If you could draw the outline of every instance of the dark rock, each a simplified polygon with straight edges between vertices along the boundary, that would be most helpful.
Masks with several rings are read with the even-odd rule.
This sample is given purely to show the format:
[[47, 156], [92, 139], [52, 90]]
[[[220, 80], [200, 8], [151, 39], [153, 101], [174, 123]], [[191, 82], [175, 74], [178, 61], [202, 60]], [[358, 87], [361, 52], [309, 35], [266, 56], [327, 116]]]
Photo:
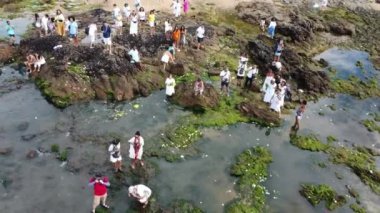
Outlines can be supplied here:
[[355, 25], [352, 24], [347, 22], [337, 22], [335, 23], [331, 23], [329, 26], [331, 33], [336, 34], [334, 35], [344, 36], [342, 35], [353, 36], [355, 33]]
[[227, 36], [234, 36], [236, 33], [236, 31], [230, 28], [228, 28], [226, 29], [224, 34]]
[[80, 160], [75, 161], [73, 160], [68, 160], [66, 167], [66, 170], [70, 172], [77, 173], [78, 173], [83, 166], [81, 166], [81, 164]]
[[181, 83], [176, 86], [176, 90], [174, 96], [173, 94], [172, 101], [175, 103], [186, 108], [197, 109], [213, 108], [217, 106], [219, 102], [219, 94], [212, 85], [208, 84], [205, 83], [205, 88], [203, 94], [203, 96], [195, 96], [194, 91], [194, 84], [192, 83]]
[[173, 75], [178, 76], [184, 75], [185, 73], [185, 69], [183, 64], [181, 63], [177, 63], [169, 65], [169, 69], [168, 72]]
[[323, 68], [327, 67], [329, 65], [327, 61], [325, 59], [321, 58], [318, 62]]
[[29, 122], [24, 122], [20, 124], [17, 126], [17, 128], [19, 131], [23, 131], [27, 130], [29, 126]]
[[11, 62], [13, 57], [16, 52], [14, 48], [7, 43], [4, 43], [0, 42], [0, 64], [3, 63], [7, 63]]
[[0, 155], [10, 155], [12, 153], [13, 149], [11, 147], [7, 147], [5, 148], [0, 148]]
[[35, 150], [29, 150], [27, 154], [26, 155], [27, 158], [29, 159], [33, 159], [37, 157], [38, 156], [38, 152]]
[[37, 138], [37, 134], [28, 134], [26, 135], [22, 135], [21, 138], [22, 140], [27, 141], [33, 140], [36, 136]]
[[258, 105], [254, 103], [243, 102], [237, 106], [237, 109], [244, 115], [251, 118], [253, 120], [255, 120], [261, 123], [268, 125], [272, 124], [273, 125], [279, 125], [281, 121], [281, 120], [278, 115], [278, 113], [273, 112], [269, 110], [269, 107], [261, 107]]

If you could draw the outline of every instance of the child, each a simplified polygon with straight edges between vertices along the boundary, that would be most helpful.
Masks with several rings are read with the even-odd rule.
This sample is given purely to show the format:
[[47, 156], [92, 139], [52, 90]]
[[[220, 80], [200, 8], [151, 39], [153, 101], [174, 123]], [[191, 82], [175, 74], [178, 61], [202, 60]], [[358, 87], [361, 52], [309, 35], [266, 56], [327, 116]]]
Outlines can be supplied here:
[[150, 28], [150, 34], [152, 37], [155, 33], [155, 10], [151, 10], [149, 16], [148, 15], [148, 20]]
[[266, 22], [265, 18], [261, 18], [260, 23], [260, 27], [263, 33], [264, 31], [265, 33], [265, 26]]
[[307, 102], [305, 99], [304, 101], [302, 101], [300, 106], [297, 110], [296, 113], [295, 122], [293, 126], [292, 125], [292, 129], [297, 130], [299, 129], [299, 122], [302, 118], [303, 114], [304, 113], [306, 108]]

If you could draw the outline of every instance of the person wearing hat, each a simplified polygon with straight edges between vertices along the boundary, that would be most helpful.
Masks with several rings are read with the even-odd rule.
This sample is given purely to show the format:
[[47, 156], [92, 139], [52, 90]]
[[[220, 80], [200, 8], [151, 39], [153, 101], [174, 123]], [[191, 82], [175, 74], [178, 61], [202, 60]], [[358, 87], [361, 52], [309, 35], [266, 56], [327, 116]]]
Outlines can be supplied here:
[[94, 194], [92, 210], [91, 212], [94, 213], [98, 205], [101, 204], [103, 208], [109, 209], [109, 207], [110, 206], [106, 205], [107, 191], [107, 187], [111, 186], [110, 185], [108, 178], [109, 177], [102, 176], [102, 174], [98, 173], [93, 177], [91, 178], [88, 185], [93, 187], [94, 189]]
[[110, 154], [110, 160], [113, 164], [115, 171], [115, 172], [122, 171], [121, 169], [122, 163], [122, 157], [120, 153], [120, 139], [114, 139], [111, 143], [108, 149], [108, 150]]
[[135, 134], [135, 136], [130, 139], [129, 142], [130, 143], [129, 156], [132, 160], [132, 164], [131, 165], [132, 169], [135, 169], [135, 165], [137, 161], [140, 161], [141, 166], [144, 166], [144, 162], [142, 160], [143, 151], [144, 141], [143, 137], [141, 136], [139, 131], [138, 130]]

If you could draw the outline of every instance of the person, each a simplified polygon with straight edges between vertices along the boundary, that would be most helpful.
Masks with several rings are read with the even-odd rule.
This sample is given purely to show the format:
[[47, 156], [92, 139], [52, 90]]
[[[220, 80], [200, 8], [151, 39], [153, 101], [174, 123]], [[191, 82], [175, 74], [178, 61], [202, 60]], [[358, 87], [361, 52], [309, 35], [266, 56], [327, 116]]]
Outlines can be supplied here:
[[136, 12], [140, 7], [142, 7], [141, 2], [141, 0], [135, 0], [134, 3]]
[[103, 33], [103, 41], [106, 46], [106, 50], [108, 49], [110, 55], [112, 55], [112, 47], [111, 32], [111, 28], [108, 23], [104, 22], [103, 27], [102, 25], [101, 29]]
[[116, 17], [115, 22], [115, 26], [117, 34], [122, 35], [122, 31], [123, 23], [121, 14], [120, 14]]
[[270, 100], [270, 109], [274, 111], [279, 113], [279, 116], [281, 116], [281, 93], [280, 89], [276, 89], [274, 94]]
[[15, 34], [15, 29], [13, 25], [12, 26], [9, 20], [7, 20], [6, 23], [6, 30], [8, 35], [10, 39], [9, 41], [12, 46], [14, 46], [16, 41]]
[[255, 64], [253, 67], [249, 67], [247, 72], [245, 80], [244, 87], [249, 89], [250, 88], [252, 87], [252, 83], [254, 79], [255, 79], [258, 72], [257, 66]]
[[143, 70], [142, 69], [140, 62], [140, 58], [139, 53], [136, 46], [133, 46], [131, 50], [128, 53], [128, 54], [130, 57], [130, 63], [134, 64], [139, 70]]
[[128, 189], [128, 196], [136, 199], [142, 204], [144, 209], [147, 205], [150, 197], [152, 193], [151, 189], [146, 186], [142, 184], [137, 184], [139, 185], [130, 186]]
[[120, 139], [114, 139], [111, 143], [108, 149], [108, 151], [110, 154], [110, 160], [114, 166], [115, 172], [122, 171], [121, 169], [122, 165], [122, 157], [120, 151]]
[[326, 8], [328, 4], [328, 0], [322, 0], [321, 2], [321, 6], [322, 8]]
[[231, 74], [228, 68], [229, 67], [225, 67], [225, 69], [221, 71], [220, 75], [221, 79], [221, 90], [222, 94], [224, 91], [229, 97], [229, 84], [231, 76]]
[[144, 166], [144, 163], [142, 159], [143, 152], [144, 140], [139, 131], [138, 130], [135, 134], [135, 136], [130, 139], [129, 142], [130, 143], [129, 156], [132, 160], [132, 164], [131, 165], [132, 169], [135, 169], [135, 165], [137, 161], [140, 161], [141, 166]]
[[120, 14], [121, 16], [120, 12], [120, 8], [116, 6], [118, 5], [117, 4], [113, 4], [112, 17], [115, 21]]
[[172, 76], [171, 73], [168, 78], [167, 77], [165, 82], [166, 88], [166, 93], [167, 97], [171, 97], [175, 92], [175, 80]]
[[275, 29], [277, 24], [276, 23], [275, 18], [272, 18], [270, 23], [268, 27], [268, 34], [273, 40], [275, 33]]
[[95, 213], [95, 211], [98, 205], [101, 204], [103, 208], [109, 209], [109, 207], [110, 206], [106, 205], [107, 193], [107, 187], [111, 186], [110, 185], [110, 181], [109, 183], [108, 177], [104, 177], [99, 173], [96, 174], [96, 175], [89, 180], [89, 186], [92, 186], [94, 190], [93, 197], [92, 213]]
[[180, 41], [181, 32], [177, 25], [176, 24], [172, 33], [172, 38], [174, 46], [178, 52], [179, 51], [180, 51], [179, 47]]
[[54, 20], [56, 24], [56, 28], [57, 32], [58, 35], [63, 36], [65, 35], [65, 19], [63, 15], [61, 10], [59, 9], [57, 10], [56, 11], [56, 18], [55, 16]]
[[241, 82], [244, 78], [246, 70], [247, 70], [247, 66], [248, 58], [246, 54], [247, 53], [242, 53], [239, 60], [239, 64], [237, 70], [237, 86], [241, 86]]
[[70, 22], [69, 29], [69, 38], [74, 40], [74, 45], [78, 46], [78, 40], [77, 36], [78, 30], [78, 25], [76, 21], [75, 20], [75, 16], [74, 18], [73, 16], [69, 18]]
[[35, 55], [30, 53], [26, 58], [26, 61], [23, 63], [25, 64], [27, 73], [31, 73], [33, 71], [34, 65], [36, 61], [37, 60]]
[[203, 25], [202, 25], [198, 27], [196, 31], [197, 41], [198, 42], [197, 47], [198, 51], [201, 47], [201, 43], [203, 43], [205, 31], [205, 29]]
[[265, 93], [263, 101], [266, 103], [270, 103], [273, 96], [274, 95], [276, 86], [275, 81], [276, 80], [272, 79], [269, 84], [266, 84]]
[[275, 79], [274, 78], [274, 75], [272, 70], [270, 68], [266, 74], [266, 77], [264, 81], [263, 85], [261, 89], [262, 92], [265, 92], [268, 84], [270, 84], [271, 80]]
[[196, 97], [198, 95], [203, 96], [204, 88], [204, 82], [200, 79], [202, 78], [198, 78], [195, 82], [194, 87], [194, 92]]
[[187, 43], [186, 36], [187, 31], [184, 25], [183, 24], [180, 28], [180, 47], [184, 47]]
[[164, 30], [165, 32], [166, 40], [170, 40], [171, 32], [173, 28], [172, 27], [169, 21], [170, 20], [166, 20], [164, 24]]
[[40, 72], [40, 69], [42, 65], [46, 64], [46, 62], [45, 58], [41, 55], [36, 55], [36, 60], [34, 64], [35, 71], [34, 69], [34, 71]]
[[136, 36], [138, 33], [138, 17], [135, 11], [132, 11], [131, 15], [130, 30], [130, 34]]
[[66, 18], [66, 21], [64, 23], [64, 27], [65, 35], [69, 35], [69, 27], [71, 22], [70, 21], [71, 17], [69, 16], [67, 20]]
[[287, 90], [287, 85], [285, 80], [283, 79], [281, 79], [280, 82], [279, 86], [280, 92], [280, 107], [283, 107], [284, 106], [285, 98]]
[[180, 16], [181, 12], [181, 3], [180, 5], [179, 0], [173, 0], [172, 7], [174, 16], [176, 17], [174, 18], [178, 18]]
[[277, 43], [275, 49], [275, 51], [274, 56], [275, 54], [274, 61], [276, 62], [280, 60], [280, 57], [282, 52], [284, 48], [284, 42], [282, 38], [280, 38]]
[[45, 36], [49, 35], [48, 34], [49, 27], [48, 29], [49, 16], [48, 14], [44, 14], [46, 15], [41, 18], [41, 22], [42, 34]]
[[292, 129], [297, 130], [299, 129], [299, 122], [302, 118], [303, 114], [304, 113], [306, 109], [307, 101], [305, 100], [304, 99], [301, 103], [300, 107], [297, 109], [295, 118], [295, 122], [293, 126], [292, 125]]
[[88, 34], [90, 41], [90, 48], [93, 48], [93, 46], [96, 40], [97, 25], [95, 23], [91, 23], [88, 27]]
[[274, 61], [273, 60], [272, 65], [274, 68], [276, 73], [281, 72], [282, 68], [282, 63], [279, 61]]
[[123, 13], [124, 11], [124, 16], [125, 16], [128, 21], [131, 13], [131, 10], [128, 3], [126, 3], [124, 4]]
[[52, 36], [56, 31], [55, 18], [51, 18], [49, 23], [48, 24], [49, 32]]
[[188, 12], [190, 5], [189, 7], [190, 3], [189, 0], [184, 0], [183, 5], [183, 10], [185, 14], [186, 16]]
[[260, 29], [263, 31], [261, 32], [265, 32], [265, 28], [266, 20], [265, 18], [261, 18], [260, 23]]
[[38, 13], [35, 13], [35, 22], [34, 24], [37, 30], [41, 37], [42, 30], [41, 32], [41, 19]]
[[145, 23], [146, 21], [146, 16], [145, 9], [142, 7], [140, 7], [138, 12], [139, 22], [141, 23]]
[[148, 16], [148, 20], [150, 29], [150, 34], [152, 37], [155, 33], [155, 25], [156, 27], [155, 20], [155, 10], [151, 10]]
[[163, 54], [161, 58], [161, 62], [163, 63], [163, 71], [165, 71], [166, 67], [166, 65], [170, 62], [174, 63], [174, 61], [173, 50], [166, 50]]

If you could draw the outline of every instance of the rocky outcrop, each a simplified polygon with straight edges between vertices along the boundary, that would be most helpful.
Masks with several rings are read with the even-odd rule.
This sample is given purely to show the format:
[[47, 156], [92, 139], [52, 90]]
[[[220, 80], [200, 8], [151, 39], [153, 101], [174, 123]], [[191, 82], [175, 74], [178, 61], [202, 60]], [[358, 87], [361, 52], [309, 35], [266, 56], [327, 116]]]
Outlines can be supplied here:
[[261, 106], [254, 103], [245, 102], [238, 104], [237, 108], [243, 115], [248, 117], [253, 120], [256, 120], [260, 122], [265, 122], [265, 124], [269, 124], [277, 126], [281, 123], [281, 119], [279, 117], [278, 113], [273, 112], [268, 109], [268, 107], [261, 107]]
[[196, 96], [194, 92], [194, 83], [190, 83], [186, 82], [188, 83], [181, 83], [176, 86], [176, 92], [173, 96], [171, 100], [175, 103], [186, 108], [194, 109], [198, 109], [213, 108], [217, 106], [218, 106], [219, 100], [219, 94], [213, 86], [209, 84], [205, 84], [205, 88], [203, 94], [203, 96], [198, 95]]
[[4, 63], [8, 63], [11, 62], [13, 58], [16, 51], [15, 51], [14, 47], [11, 46], [7, 43], [0, 43], [0, 64]]

